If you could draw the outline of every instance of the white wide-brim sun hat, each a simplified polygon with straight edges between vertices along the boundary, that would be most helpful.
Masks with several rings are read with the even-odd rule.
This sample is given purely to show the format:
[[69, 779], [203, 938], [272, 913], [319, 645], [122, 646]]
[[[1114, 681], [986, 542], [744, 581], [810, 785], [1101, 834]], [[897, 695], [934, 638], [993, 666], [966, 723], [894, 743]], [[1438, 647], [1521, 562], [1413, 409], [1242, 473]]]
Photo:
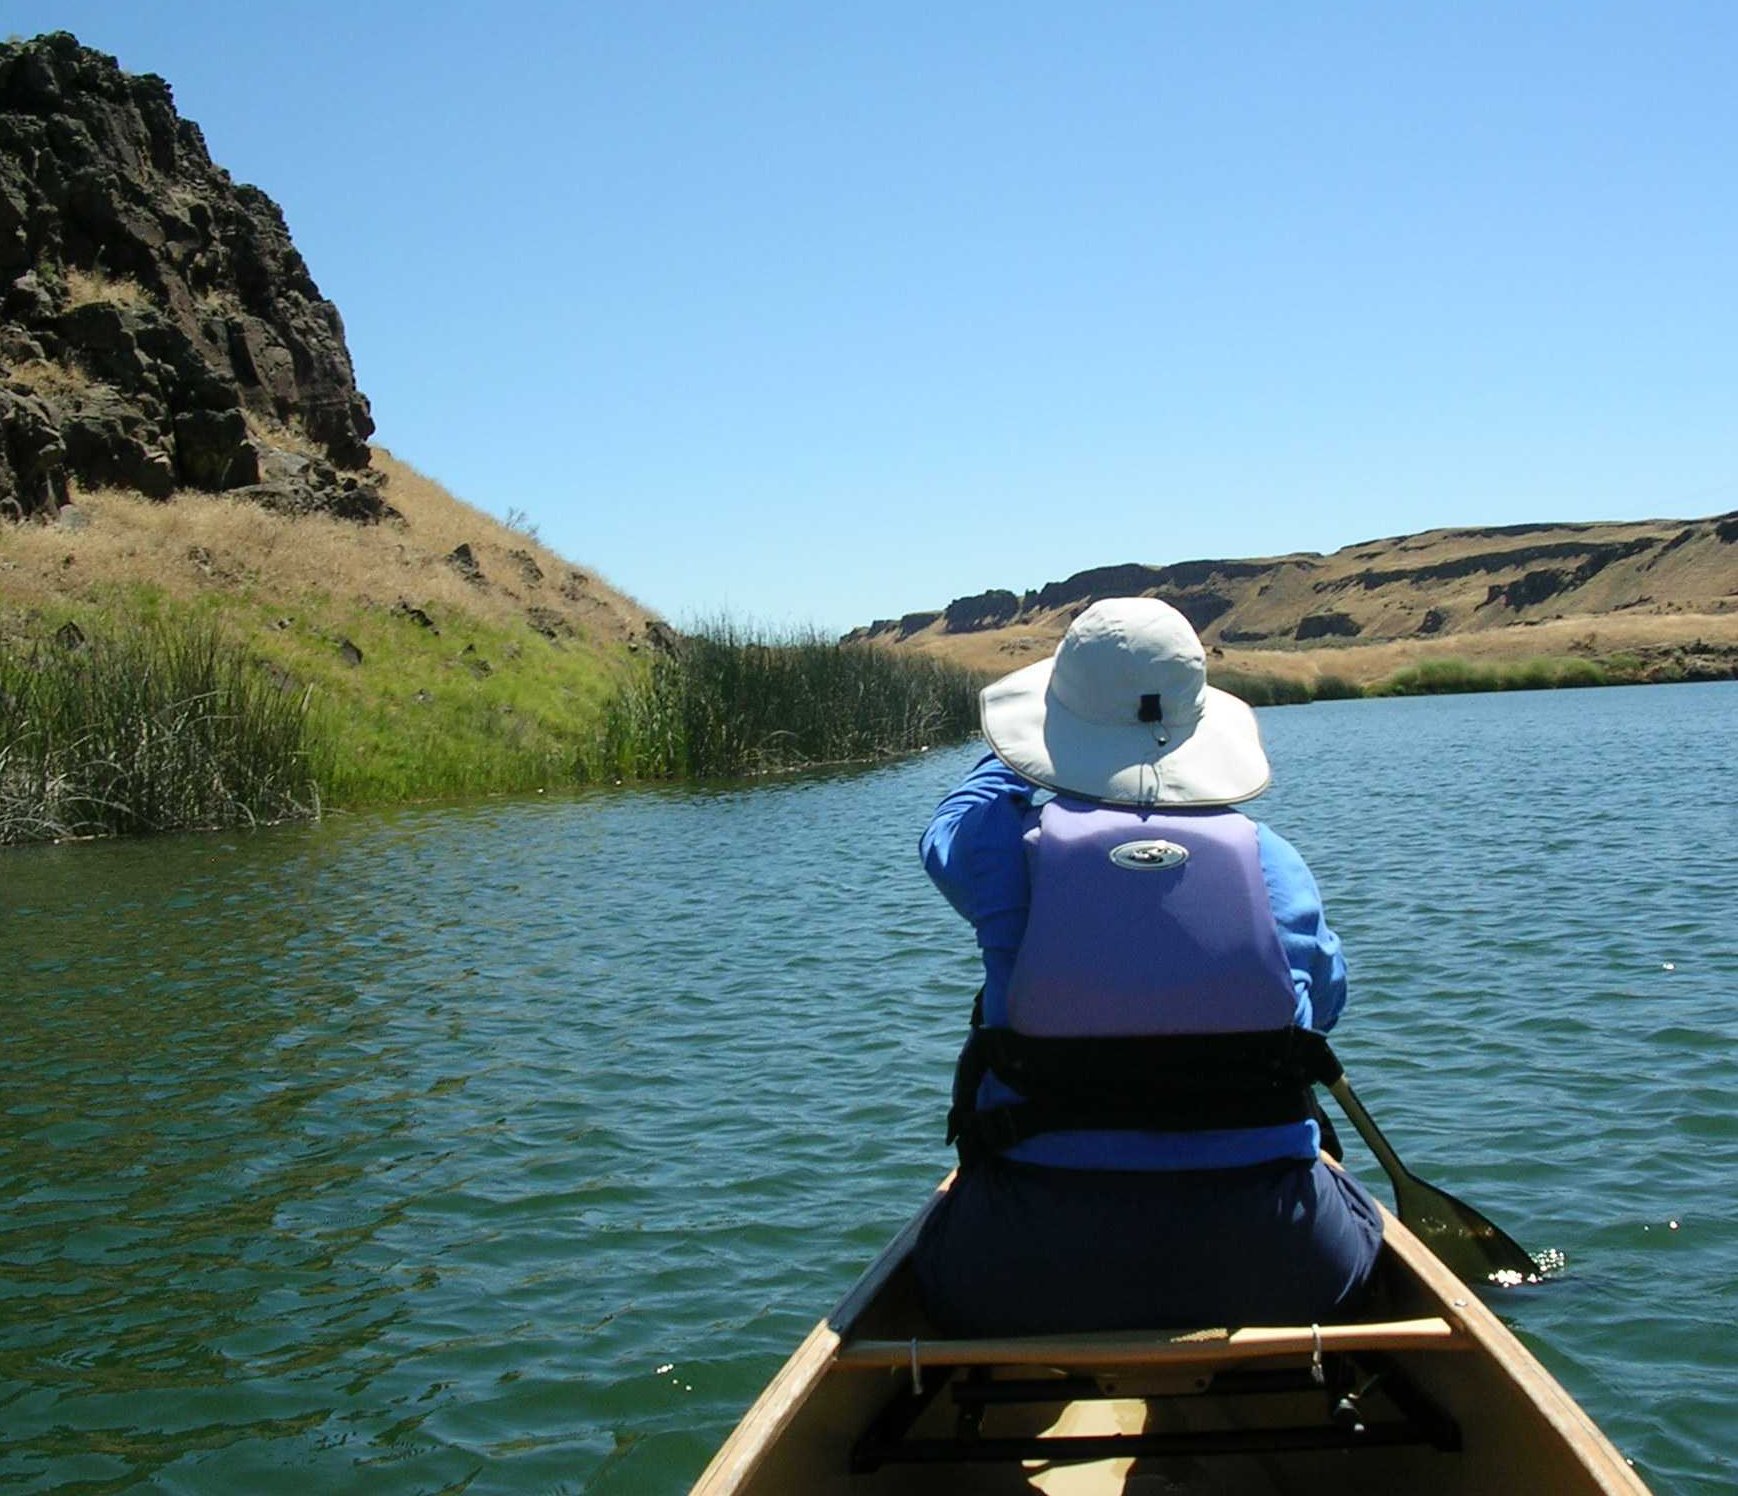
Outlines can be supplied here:
[[1240, 700], [1206, 684], [1205, 652], [1193, 628], [1179, 611], [1156, 598], [1107, 599], [1090, 605], [1073, 623], [1053, 656], [993, 682], [979, 696], [984, 736], [999, 759], [1038, 786], [1103, 803], [1136, 806], [1217, 806], [1249, 801], [1269, 787], [1271, 775], [1252, 710]]

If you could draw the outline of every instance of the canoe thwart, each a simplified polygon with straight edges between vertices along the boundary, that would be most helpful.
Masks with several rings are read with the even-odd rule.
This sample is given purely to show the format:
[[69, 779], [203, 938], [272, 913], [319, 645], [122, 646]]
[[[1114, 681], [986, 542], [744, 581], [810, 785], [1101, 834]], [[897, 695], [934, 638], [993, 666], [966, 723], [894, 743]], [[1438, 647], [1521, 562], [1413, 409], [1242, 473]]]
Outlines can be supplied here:
[[1439, 1316], [1361, 1323], [1204, 1330], [1184, 1333], [1160, 1332], [974, 1339], [850, 1340], [838, 1347], [836, 1365], [853, 1369], [983, 1366], [1038, 1366], [1062, 1369], [1207, 1366], [1242, 1363], [1256, 1357], [1359, 1351], [1442, 1350], [1469, 1344], [1458, 1329]]

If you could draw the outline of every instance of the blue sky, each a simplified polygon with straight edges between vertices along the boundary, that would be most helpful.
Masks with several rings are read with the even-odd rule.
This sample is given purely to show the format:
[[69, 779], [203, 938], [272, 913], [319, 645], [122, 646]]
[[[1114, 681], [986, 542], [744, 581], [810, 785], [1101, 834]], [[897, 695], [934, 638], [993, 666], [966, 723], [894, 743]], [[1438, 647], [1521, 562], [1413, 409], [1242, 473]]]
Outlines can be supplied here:
[[1738, 507], [1738, 4], [1638, 3], [1019, 3], [284, 3], [5, 0], [0, 30], [61, 30], [169, 81], [221, 165], [275, 197], [322, 291], [339, 305], [381, 442], [483, 510], [529, 514], [545, 541], [679, 622], [716, 614], [840, 630], [992, 587], [1029, 588], [1093, 565], [1320, 550], [1441, 525], [1708, 514]]

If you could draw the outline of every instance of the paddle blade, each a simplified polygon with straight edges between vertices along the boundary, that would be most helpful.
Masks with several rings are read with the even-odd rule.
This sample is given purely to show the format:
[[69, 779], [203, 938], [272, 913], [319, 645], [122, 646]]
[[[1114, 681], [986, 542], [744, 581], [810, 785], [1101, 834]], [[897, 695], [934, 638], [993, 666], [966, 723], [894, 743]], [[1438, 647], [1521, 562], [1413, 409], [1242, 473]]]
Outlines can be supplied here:
[[1407, 1173], [1391, 1179], [1395, 1188], [1397, 1216], [1451, 1272], [1470, 1284], [1510, 1286], [1541, 1281], [1541, 1269], [1531, 1254], [1477, 1210], [1452, 1195]]
[[1389, 1178], [1397, 1198], [1395, 1213], [1456, 1276], [1470, 1283], [1510, 1286], [1541, 1280], [1541, 1268], [1528, 1252], [1479, 1212], [1443, 1190], [1430, 1185], [1407, 1170], [1359, 1100], [1342, 1071], [1331, 1083], [1330, 1090]]

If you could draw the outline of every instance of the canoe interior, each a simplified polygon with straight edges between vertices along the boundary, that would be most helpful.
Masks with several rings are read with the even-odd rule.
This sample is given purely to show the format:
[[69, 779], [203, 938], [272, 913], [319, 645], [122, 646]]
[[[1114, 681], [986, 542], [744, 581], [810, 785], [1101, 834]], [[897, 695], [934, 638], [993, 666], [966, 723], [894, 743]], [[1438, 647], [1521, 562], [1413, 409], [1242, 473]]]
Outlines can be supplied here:
[[[828, 1321], [817, 1326], [695, 1486], [696, 1496], [730, 1493], [906, 1493], [1045, 1492], [1052, 1496], [1098, 1496], [1102, 1493], [1445, 1493], [1645, 1493], [1645, 1488], [1585, 1416], [1480, 1302], [1390, 1217], [1377, 1297], [1356, 1326], [1324, 1327], [1319, 1350], [1324, 1385], [1311, 1375], [1318, 1345], [1310, 1327], [1138, 1337], [1086, 1336], [1047, 1342], [947, 1342], [924, 1319], [906, 1259], [914, 1221]], [[1092, 1444], [1029, 1449], [1029, 1441], [1107, 1437], [1144, 1441], [1097, 1459]]]

